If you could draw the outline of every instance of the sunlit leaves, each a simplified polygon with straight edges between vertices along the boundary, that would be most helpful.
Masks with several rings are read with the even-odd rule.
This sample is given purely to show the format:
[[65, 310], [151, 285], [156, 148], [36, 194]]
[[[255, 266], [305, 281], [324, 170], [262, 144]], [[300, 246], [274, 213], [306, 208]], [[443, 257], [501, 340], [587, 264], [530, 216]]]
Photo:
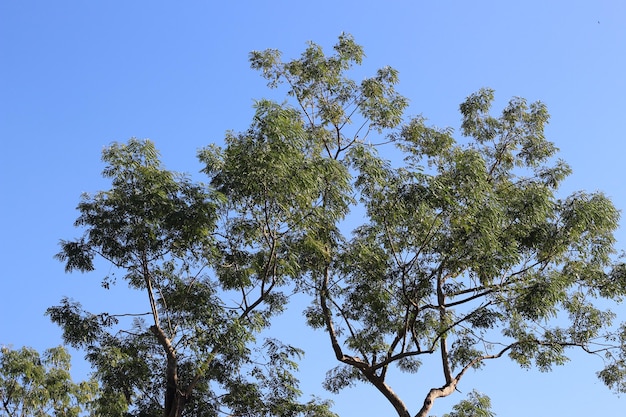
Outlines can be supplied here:
[[626, 393], [626, 324], [622, 324], [619, 329], [619, 330], [610, 340], [615, 343], [620, 347], [619, 351], [615, 353], [611, 351], [605, 352], [606, 361], [605, 368], [598, 373], [598, 377], [610, 388], [617, 392]]
[[276, 87], [284, 81], [288, 86], [287, 94], [294, 97], [301, 111], [306, 130], [314, 143], [319, 141], [329, 156], [337, 158], [342, 151], [349, 148], [352, 144], [368, 136], [371, 130], [379, 131], [397, 126], [402, 118], [402, 114], [409, 101], [394, 90], [398, 80], [398, 72], [390, 67], [381, 68], [374, 76], [357, 83], [345, 74], [355, 65], [360, 65], [364, 54], [362, 49], [350, 35], [342, 34], [334, 47], [335, 55], [326, 56], [319, 45], [311, 42], [299, 59], [286, 62], [281, 62], [280, 53], [274, 50], [259, 51], [252, 52], [250, 56], [251, 66], [261, 71], [271, 87]]
[[[491, 112], [495, 92], [484, 88], [461, 104], [463, 141], [455, 140], [452, 129], [429, 127], [423, 117], [415, 117], [387, 135], [403, 154], [405, 165], [383, 159], [373, 147], [357, 142], [348, 151], [346, 160], [354, 171], [354, 187], [368, 217], [354, 229], [353, 235], [328, 262], [330, 278], [317, 284], [321, 302], [330, 305], [324, 310], [317, 302], [306, 313], [311, 326], [325, 328], [346, 350], [334, 347], [336, 356], [351, 367], [368, 370], [360, 374], [376, 385], [371, 369], [384, 371], [397, 361], [442, 349], [442, 367], [460, 371], [459, 378], [467, 367], [480, 367], [484, 360], [500, 357], [506, 352], [521, 365], [547, 370], [566, 361], [566, 348], [575, 346], [588, 351], [610, 324], [611, 314], [586, 303], [576, 306], [575, 295], [582, 286], [589, 296], [609, 295], [619, 299], [622, 289], [620, 268], [609, 274], [618, 212], [602, 193], [575, 193], [564, 199], [557, 198], [558, 186], [571, 171], [565, 163], [554, 158], [558, 148], [543, 136], [549, 116], [544, 103], [530, 103], [514, 97], [497, 116]], [[376, 76], [361, 83], [363, 95], [377, 104], [362, 113], [367, 118], [388, 117], [403, 106], [394, 107], [384, 84], [395, 85], [397, 73], [383, 69]], [[334, 391], [353, 382], [345, 369], [329, 374], [326, 385]], [[572, 326], [565, 331], [551, 324], [569, 310]], [[389, 113], [385, 117], [376, 112], [384, 107]], [[398, 364], [400, 369], [411, 372], [414, 368]], [[383, 127], [397, 127], [396, 121]], [[456, 381], [451, 374], [446, 380]]]
[[371, 126], [381, 132], [387, 128], [392, 128], [396, 126], [401, 122], [403, 112], [408, 104], [408, 100], [394, 91], [394, 85], [398, 83], [398, 72], [389, 66], [378, 70], [376, 77], [364, 80], [361, 84], [362, 95], [363, 99], [359, 106], [362, 113], [365, 118], [371, 120]]
[[453, 411], [444, 415], [443, 417], [493, 417], [497, 414], [491, 411], [491, 401], [489, 397], [474, 390], [468, 394], [468, 398], [453, 406]]
[[[424, 117], [405, 118], [408, 101], [396, 91], [400, 74], [387, 66], [357, 82], [349, 72], [363, 61], [363, 49], [348, 35], [341, 35], [330, 56], [312, 41], [298, 58], [285, 61], [277, 49], [250, 53], [250, 63], [274, 88], [285, 87], [286, 102], [258, 101], [248, 130], [227, 132], [223, 148], [212, 144], [197, 154], [210, 184], [200, 184], [162, 168], [154, 145], [145, 140], [113, 145], [104, 151], [105, 177], [112, 179], [112, 190], [82, 197], [77, 224], [86, 232], [76, 241], [63, 241], [59, 256], [69, 270], [91, 271], [98, 255], [122, 269], [132, 288], [148, 292], [153, 324], [137, 319], [133, 327], [113, 335], [115, 316], [90, 315], [68, 301], [48, 311], [53, 320], [66, 328], [65, 339], [77, 346], [87, 346], [105, 384], [105, 393], [115, 405], [136, 402], [143, 413], [153, 413], [162, 382], [152, 370], [177, 366], [178, 392], [198, 415], [217, 415], [223, 406], [238, 415], [329, 415], [327, 402], [298, 403], [300, 393], [293, 374], [300, 351], [271, 340], [255, 351], [256, 337], [287, 304], [289, 290], [314, 296], [304, 316], [311, 327], [328, 332], [334, 355], [342, 364], [328, 373], [324, 386], [334, 392], [362, 380], [370, 382], [388, 398], [402, 417], [411, 414], [386, 382], [389, 368], [416, 373], [425, 358], [436, 358], [442, 371], [417, 416], [425, 417], [434, 398], [452, 394], [467, 370], [507, 355], [523, 367], [535, 366], [544, 372], [567, 361], [567, 348], [576, 347], [591, 353], [606, 352], [607, 366], [599, 375], [610, 386], [623, 391], [625, 339], [609, 327], [613, 317], [594, 297], [618, 300], [626, 293], [625, 266], [614, 266], [614, 236], [620, 214], [604, 194], [580, 192], [561, 197], [559, 187], [571, 169], [556, 157], [557, 147], [543, 135], [549, 116], [545, 104], [513, 97], [500, 112], [493, 111], [494, 91], [483, 88], [461, 103], [460, 139], [453, 129], [428, 126]], [[488, 398], [474, 393], [449, 416], [490, 415]], [[254, 351], [265, 357], [260, 363], [251, 357]], [[221, 398], [212, 386], [228, 392]], [[129, 392], [121, 399], [114, 389]]]
[[[297, 381], [288, 372], [294, 362], [269, 358], [273, 364], [251, 379], [244, 368], [250, 364], [256, 334], [268, 326], [270, 318], [282, 311], [288, 299], [277, 289], [298, 271], [296, 258], [284, 243], [302, 235], [295, 225], [313, 225], [314, 210], [322, 198], [325, 179], [346, 177], [345, 168], [304, 157], [300, 153], [305, 146], [304, 133], [296, 112], [265, 101], [258, 103], [257, 114], [249, 133], [230, 138], [225, 153], [214, 147], [201, 152], [212, 185], [193, 182], [189, 177], [165, 170], [152, 142], [132, 139], [126, 144], [114, 144], [103, 151], [104, 177], [111, 179], [111, 189], [82, 197], [76, 223], [85, 233], [76, 241], [63, 241], [57, 258], [66, 263], [66, 270], [92, 271], [96, 256], [108, 260], [116, 271], [121, 271], [130, 288], [144, 292], [148, 304], [119, 313], [94, 314], [84, 311], [79, 303], [64, 298], [59, 305], [46, 310], [51, 319], [62, 327], [65, 342], [85, 351], [103, 390], [93, 404], [98, 415], [113, 416], [162, 414], [164, 409], [171, 416], [216, 415], [222, 407], [229, 407], [243, 415], [285, 415], [282, 408], [293, 410], [293, 416], [328, 411], [328, 404], [316, 400], [303, 404], [297, 403], [298, 391], [280, 399], [281, 406], [271, 410], [264, 401], [280, 379], [284, 391], [295, 387]], [[245, 387], [251, 401], [235, 396], [231, 403], [217, 393], [236, 387], [240, 392]], [[105, 288], [115, 281], [107, 277], [102, 281]]]
[[[350, 205], [346, 196], [354, 196], [361, 203], [366, 217], [355, 227], [351, 239], [325, 234], [323, 230], [339, 231], [345, 211], [321, 198], [310, 219], [324, 219], [324, 228], [314, 231], [303, 221], [294, 228], [305, 235], [299, 246], [296, 270], [302, 277], [298, 284], [317, 296], [305, 313], [310, 326], [329, 331], [335, 356], [346, 365], [327, 374], [326, 387], [335, 392], [362, 377], [386, 391], [380, 380], [394, 363], [403, 371], [414, 372], [419, 361], [407, 362], [440, 349], [445, 381], [455, 385], [468, 367], [480, 367], [483, 361], [507, 354], [522, 366], [535, 366], [545, 371], [565, 362], [567, 347], [577, 347], [592, 353], [592, 346], [608, 335], [612, 314], [596, 307], [586, 297], [606, 297], [618, 300], [624, 293], [624, 274], [620, 265], [610, 272], [618, 212], [602, 193], [576, 193], [562, 199], [558, 194], [559, 185], [572, 172], [565, 162], [555, 158], [558, 149], [543, 134], [550, 116], [544, 104], [513, 97], [497, 115], [492, 110], [496, 94], [487, 88], [470, 95], [461, 105], [461, 140], [454, 139], [454, 129], [430, 127], [422, 115], [404, 121], [405, 98], [395, 91], [399, 74], [388, 66], [357, 84], [343, 73], [361, 60], [362, 52], [349, 37], [342, 37], [332, 56], [326, 56], [319, 45], [311, 43], [299, 59], [284, 63], [276, 51], [255, 52], [251, 56], [252, 67], [261, 70], [273, 88], [285, 82], [301, 123], [302, 143], [289, 142], [301, 147], [302, 167], [294, 176], [306, 175], [306, 160], [336, 160], [348, 167], [353, 178], [344, 175], [341, 182], [327, 181], [323, 194]], [[384, 131], [404, 159], [385, 160], [374, 146], [362, 139], [371, 132]], [[488, 401], [476, 394], [452, 413], [459, 416], [473, 408], [489, 416]], [[288, 192], [292, 177], [283, 177], [284, 160], [274, 161], [278, 190]], [[619, 368], [609, 368], [602, 376], [611, 382], [619, 377]], [[247, 266], [238, 272], [241, 280], [257, 272]], [[215, 156], [206, 159], [207, 165], [226, 166]], [[244, 143], [255, 147], [254, 126]], [[554, 323], [569, 320], [569, 327], [559, 328]], [[327, 172], [312, 171], [324, 178]], [[450, 368], [461, 373], [451, 376]]]
[[186, 178], [165, 170], [161, 167], [156, 149], [151, 142], [131, 139], [127, 145], [115, 144], [103, 151], [103, 159], [107, 164], [103, 172], [104, 177], [112, 177], [113, 188], [109, 191], [99, 192], [93, 196], [85, 195], [77, 208], [81, 213], [75, 225], [87, 228], [85, 236], [74, 242], [62, 242], [62, 251], [56, 257], [66, 262], [66, 269], [86, 271], [93, 269], [91, 260], [97, 253], [120, 267], [128, 267], [143, 256], [150, 260], [167, 253], [178, 254], [182, 252], [199, 250], [197, 245], [206, 244], [215, 219], [215, 204], [210, 192]]
[[59, 415], [71, 417], [77, 417], [88, 411], [98, 389], [97, 383], [92, 380], [75, 384], [70, 377], [70, 356], [63, 347], [59, 347], [48, 349], [42, 354], [33, 349], [26, 347], [16, 350], [3, 346], [0, 350], [0, 402], [2, 406], [0, 412], [1, 416], [36, 416]]

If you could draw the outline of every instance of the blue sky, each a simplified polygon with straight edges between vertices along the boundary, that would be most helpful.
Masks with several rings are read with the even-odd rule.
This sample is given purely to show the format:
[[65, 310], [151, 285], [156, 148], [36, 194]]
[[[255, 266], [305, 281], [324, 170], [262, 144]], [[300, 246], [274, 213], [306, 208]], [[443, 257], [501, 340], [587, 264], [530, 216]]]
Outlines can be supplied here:
[[[0, 204], [0, 264], [0, 344], [44, 349], [61, 343], [60, 332], [42, 313], [64, 296], [71, 296], [93, 311], [131, 308], [136, 301], [123, 284], [108, 292], [101, 291], [98, 279], [108, 271], [102, 269], [88, 275], [64, 274], [63, 265], [53, 259], [59, 239], [75, 237], [79, 232], [72, 227], [80, 194], [108, 187], [101, 177], [100, 152], [105, 145], [133, 137], [153, 139], [169, 169], [197, 174], [200, 166], [195, 157], [198, 148], [223, 140], [225, 130], [245, 130], [249, 124], [254, 100], [275, 95], [246, 61], [250, 50], [270, 48], [282, 49], [285, 57], [297, 57], [310, 39], [329, 50], [341, 32], [352, 33], [368, 54], [361, 71], [366, 75], [387, 64], [400, 70], [400, 91], [411, 100], [409, 114], [423, 114], [435, 125], [459, 128], [458, 105], [465, 97], [482, 87], [492, 87], [500, 107], [514, 95], [545, 102], [552, 116], [546, 134], [561, 150], [561, 155], [574, 169], [562, 192], [603, 190], [621, 210], [626, 208], [623, 120], [626, 114], [626, 3], [618, 0], [572, 1], [339, 1], [212, 1], [0, 1]], [[459, 388], [464, 394], [475, 388], [490, 395], [498, 416], [622, 414], [626, 400], [610, 393], [594, 376], [603, 363], [599, 359], [575, 355], [573, 362], [548, 374], [522, 370], [503, 361], [490, 363], [482, 372], [468, 375]], [[309, 349], [300, 374], [305, 392], [331, 398], [339, 415], [392, 416], [395, 412], [372, 387], [364, 386], [333, 395], [320, 388], [325, 369], [335, 365], [324, 335], [305, 329], [299, 311], [293, 310], [273, 327], [290, 326], [290, 341]], [[431, 385], [441, 384], [435, 370], [399, 380], [395, 388], [415, 410]], [[439, 401], [431, 412], [440, 416], [465, 395]], [[618, 231], [618, 248], [626, 249], [626, 228]], [[88, 371], [76, 352], [76, 376]], [[626, 321], [626, 308], [619, 306], [615, 311]]]

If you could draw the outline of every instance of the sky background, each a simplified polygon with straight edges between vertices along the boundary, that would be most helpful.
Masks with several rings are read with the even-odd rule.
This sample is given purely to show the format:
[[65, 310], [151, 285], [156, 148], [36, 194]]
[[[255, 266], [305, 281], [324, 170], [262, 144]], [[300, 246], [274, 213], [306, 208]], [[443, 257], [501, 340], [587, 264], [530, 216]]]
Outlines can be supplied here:
[[[386, 64], [400, 71], [399, 91], [410, 99], [409, 115], [423, 114], [433, 125], [460, 128], [459, 103], [483, 86], [495, 89], [497, 109], [515, 95], [546, 103], [552, 117], [546, 134], [561, 150], [560, 156], [575, 170], [562, 189], [564, 195], [576, 190], [604, 191], [620, 209], [626, 209], [624, 123], [626, 112], [626, 1], [478, 1], [245, 1], [11, 1], [0, 1], [0, 260], [0, 344], [43, 349], [61, 344], [61, 331], [44, 316], [45, 309], [69, 295], [90, 310], [120, 312], [134, 308], [136, 301], [123, 283], [107, 292], [100, 288], [100, 278], [107, 274], [106, 266], [90, 274], [65, 274], [61, 263], [53, 259], [60, 239], [71, 239], [81, 232], [72, 227], [80, 194], [108, 188], [101, 176], [100, 150], [114, 141], [123, 142], [132, 137], [153, 139], [167, 168], [190, 173], [201, 180], [196, 150], [212, 143], [221, 143], [227, 130], [241, 131], [249, 127], [254, 100], [274, 96], [258, 73], [249, 68], [248, 52], [270, 48], [280, 49], [286, 59], [298, 57], [310, 39], [329, 51], [341, 32], [351, 33], [368, 55], [360, 72], [370, 75]], [[494, 411], [501, 417], [623, 415], [626, 398], [611, 394], [594, 375], [603, 365], [599, 358], [574, 355], [572, 362], [548, 374], [522, 370], [503, 359], [489, 363], [481, 372], [468, 374], [458, 387], [463, 393], [438, 401], [430, 414], [442, 415], [474, 388], [491, 396]], [[394, 416], [394, 410], [372, 386], [361, 386], [333, 396], [320, 387], [326, 370], [336, 365], [324, 334], [306, 329], [300, 312], [294, 307], [272, 327], [278, 330], [287, 327], [286, 340], [308, 350], [299, 375], [306, 395], [315, 394], [335, 401], [334, 410], [342, 416]], [[394, 386], [415, 413], [430, 386], [442, 385], [440, 371], [426, 369], [422, 373], [398, 380]], [[80, 353], [74, 352], [76, 378], [88, 372]], [[626, 249], [626, 228], [618, 230], [618, 249]], [[614, 310], [626, 321], [626, 306]]]

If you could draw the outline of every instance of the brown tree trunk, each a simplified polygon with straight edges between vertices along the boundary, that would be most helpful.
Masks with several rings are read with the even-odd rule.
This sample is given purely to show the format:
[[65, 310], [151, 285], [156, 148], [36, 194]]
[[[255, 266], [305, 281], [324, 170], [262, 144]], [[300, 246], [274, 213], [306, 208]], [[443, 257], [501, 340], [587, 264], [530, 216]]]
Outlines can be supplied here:
[[383, 394], [392, 405], [396, 411], [399, 417], [411, 417], [408, 409], [404, 403], [396, 393], [379, 377], [372, 373], [365, 370], [361, 370], [362, 374]]
[[166, 373], [166, 378], [167, 382], [166, 386], [164, 416], [167, 417], [178, 417], [182, 416], [186, 398], [182, 394], [178, 387], [177, 372], [177, 361], [175, 357], [168, 356], [168, 361]]
[[164, 417], [181, 417], [187, 400], [187, 394], [180, 389], [178, 379], [178, 363], [176, 353], [170, 341], [160, 327], [153, 325], [150, 329], [157, 338], [163, 348], [167, 358], [166, 375], [166, 388], [164, 406]]
[[425, 399], [422, 407], [414, 417], [427, 417], [429, 412], [434, 404], [435, 399], [442, 397], [446, 397], [454, 392], [458, 380], [455, 379], [451, 384], [447, 384], [440, 388], [434, 388], [430, 390]]
[[166, 404], [164, 412], [165, 417], [181, 417], [183, 413], [187, 400], [186, 396], [177, 390], [176, 392], [172, 393], [166, 392]]

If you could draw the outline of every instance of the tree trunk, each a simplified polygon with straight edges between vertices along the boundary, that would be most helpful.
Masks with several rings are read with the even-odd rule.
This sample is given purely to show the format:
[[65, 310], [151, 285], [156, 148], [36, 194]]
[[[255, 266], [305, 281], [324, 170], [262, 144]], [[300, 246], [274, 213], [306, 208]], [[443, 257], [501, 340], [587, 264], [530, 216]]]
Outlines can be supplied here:
[[167, 362], [166, 369], [166, 388], [164, 406], [164, 417], [181, 417], [187, 400], [187, 394], [182, 391], [179, 387], [178, 378], [178, 363], [176, 353], [170, 341], [167, 337], [162, 329], [156, 325], [152, 325], [150, 329], [157, 338], [164, 350]]
[[414, 417], [427, 417], [429, 412], [434, 404], [435, 399], [442, 397], [445, 397], [453, 393], [456, 387], [458, 380], [454, 379], [451, 384], [447, 384], [440, 388], [434, 388], [430, 390], [425, 399], [422, 407]]
[[164, 417], [181, 417], [184, 408], [185, 398], [181, 393], [178, 387], [177, 372], [177, 361], [175, 357], [168, 356], [167, 361], [168, 361], [166, 373], [166, 378], [167, 382], [166, 385], [165, 400]]
[[360, 370], [363, 374], [385, 397], [393, 406], [397, 413], [399, 417], [411, 417], [408, 409], [404, 403], [400, 398], [381, 378], [374, 374], [365, 370]]
[[166, 392], [166, 403], [164, 413], [164, 417], [182, 417], [184, 409], [187, 401], [187, 397], [178, 390], [174, 392], [169, 392], [169, 386]]

